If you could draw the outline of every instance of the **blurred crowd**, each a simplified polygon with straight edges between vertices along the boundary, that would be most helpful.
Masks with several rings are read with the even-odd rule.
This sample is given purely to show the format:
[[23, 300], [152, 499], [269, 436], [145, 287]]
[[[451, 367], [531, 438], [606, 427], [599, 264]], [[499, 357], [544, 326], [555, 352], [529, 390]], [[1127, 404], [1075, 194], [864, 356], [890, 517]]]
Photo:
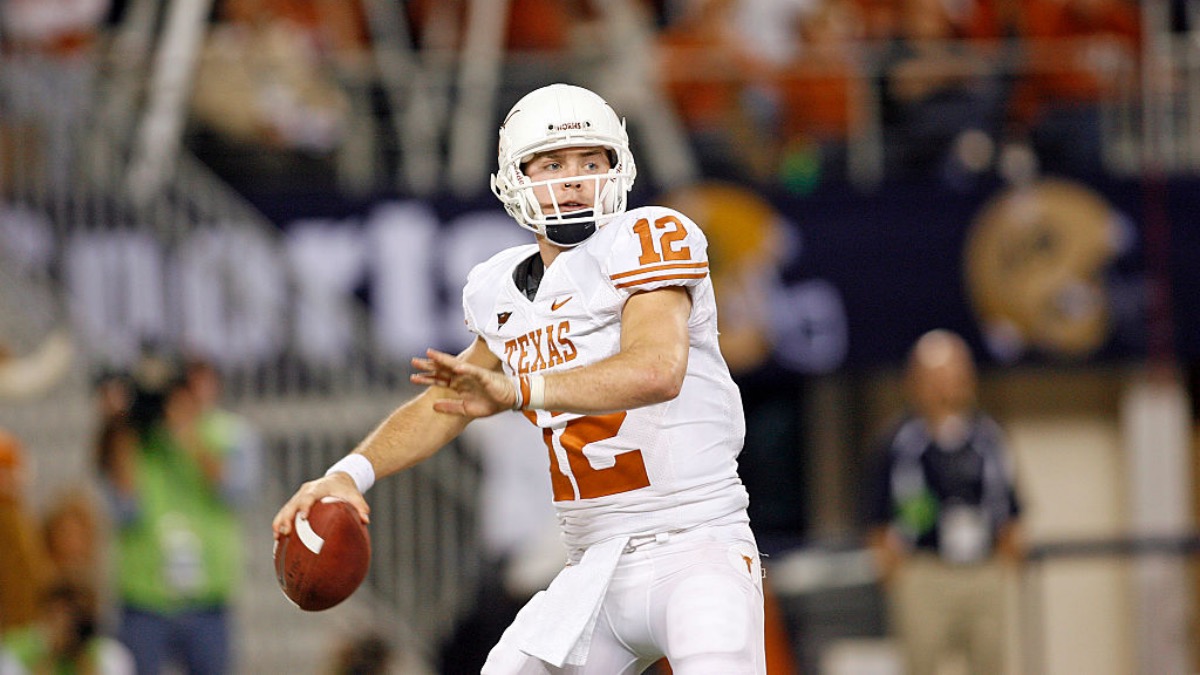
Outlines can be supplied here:
[[91, 478], [55, 497], [40, 511], [31, 507], [31, 459], [18, 438], [0, 430], [0, 657], [5, 675], [27, 673], [158, 673], [173, 662], [188, 673], [232, 673], [230, 606], [241, 572], [239, 512], [260, 488], [260, 452], [256, 433], [241, 417], [220, 407], [220, 374], [206, 362], [147, 356], [130, 373], [106, 373], [95, 380], [95, 427]]
[[[953, 183], [987, 171], [1016, 174], [1030, 169], [1088, 175], [1102, 170], [1102, 106], [1130, 96], [1138, 79], [1143, 36], [1141, 9], [1128, 0], [634, 0], [652, 44], [646, 45], [656, 57], [646, 86], [659, 86], [696, 151], [703, 174], [807, 191], [824, 181], [843, 179], [857, 143], [882, 148], [886, 177], [941, 179]], [[439, 57], [465, 47], [471, 4], [468, 0], [403, 2], [404, 13], [390, 14], [369, 3], [320, 0], [217, 0], [213, 6], [192, 81], [190, 138], [229, 154], [248, 149], [292, 158], [295, 172], [334, 171], [337, 152], [358, 141], [372, 162], [399, 144], [383, 116], [396, 115], [376, 69], [381, 47], [425, 50], [411, 65], [451, 74]], [[614, 35], [609, 13], [593, 0], [513, 0], [502, 39], [510, 57], [506, 66], [557, 79], [593, 79], [612, 58], [614, 41], [639, 39], [637, 35]], [[6, 51], [81, 60], [110, 42], [135, 5], [127, 0], [12, 0], [3, 6], [3, 44]], [[1187, 29], [1182, 8], [1171, 28]], [[521, 80], [520, 73], [505, 72], [505, 81]], [[253, 151], [238, 156], [252, 163]]]
[[710, 1], [686, 3], [660, 35], [664, 82], [708, 166], [733, 165], [720, 172], [778, 181], [799, 191], [844, 171], [849, 146], [872, 134], [882, 141], [885, 174], [897, 178], [932, 178], [955, 183], [1017, 158], [1039, 162], [1043, 170], [1085, 174], [1102, 171], [1100, 113], [1104, 103], [1129, 90], [1137, 71], [1141, 30], [1138, 6], [1125, 0], [816, 0], [809, 2]]

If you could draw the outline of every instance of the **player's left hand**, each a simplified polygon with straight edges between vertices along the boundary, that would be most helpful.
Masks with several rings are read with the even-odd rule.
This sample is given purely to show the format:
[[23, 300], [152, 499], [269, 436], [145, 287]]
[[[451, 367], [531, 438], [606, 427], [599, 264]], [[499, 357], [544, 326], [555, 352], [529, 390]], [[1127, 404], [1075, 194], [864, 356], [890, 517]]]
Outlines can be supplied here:
[[500, 372], [479, 367], [460, 358], [434, 349], [428, 349], [426, 358], [412, 358], [412, 365], [419, 371], [409, 377], [414, 384], [442, 387], [453, 391], [457, 396], [437, 399], [434, 403], [434, 409], [439, 412], [473, 418], [490, 416], [513, 408], [517, 395], [511, 380]]

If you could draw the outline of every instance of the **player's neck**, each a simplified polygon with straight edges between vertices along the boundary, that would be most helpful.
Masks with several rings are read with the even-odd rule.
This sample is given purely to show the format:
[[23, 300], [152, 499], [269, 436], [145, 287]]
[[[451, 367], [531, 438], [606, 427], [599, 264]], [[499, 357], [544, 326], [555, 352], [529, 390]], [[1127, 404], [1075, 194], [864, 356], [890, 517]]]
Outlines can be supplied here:
[[539, 251], [544, 265], [548, 269], [557, 257], [564, 249], [552, 243], [543, 236], [537, 236], [537, 242], [539, 247]]

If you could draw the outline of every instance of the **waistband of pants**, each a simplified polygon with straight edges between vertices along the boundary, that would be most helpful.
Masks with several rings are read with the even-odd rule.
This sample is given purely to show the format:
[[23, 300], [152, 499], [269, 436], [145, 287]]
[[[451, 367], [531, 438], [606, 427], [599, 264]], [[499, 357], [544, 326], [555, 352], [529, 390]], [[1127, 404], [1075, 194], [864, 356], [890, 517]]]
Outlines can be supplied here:
[[732, 537], [742, 534], [753, 538], [753, 534], [748, 525], [748, 518], [743, 514], [731, 514], [715, 520], [660, 532], [631, 535], [622, 553], [628, 554], [648, 548], [658, 546], [689, 537], [700, 532], [719, 533], [727, 532]]

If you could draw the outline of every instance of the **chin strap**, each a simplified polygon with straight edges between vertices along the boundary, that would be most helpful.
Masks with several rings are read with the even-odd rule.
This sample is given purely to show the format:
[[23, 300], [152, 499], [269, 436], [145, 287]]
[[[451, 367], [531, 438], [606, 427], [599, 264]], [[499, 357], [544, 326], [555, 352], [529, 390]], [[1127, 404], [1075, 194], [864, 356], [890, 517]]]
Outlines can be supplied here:
[[564, 246], [574, 246], [580, 244], [595, 233], [597, 229], [596, 221], [597, 209], [589, 209], [574, 212], [565, 213], [553, 219], [544, 226], [545, 235], [548, 240], [557, 245]]
[[546, 238], [554, 244], [562, 246], [575, 246], [586, 240], [596, 232], [596, 224], [594, 220], [552, 225], [545, 225]]

